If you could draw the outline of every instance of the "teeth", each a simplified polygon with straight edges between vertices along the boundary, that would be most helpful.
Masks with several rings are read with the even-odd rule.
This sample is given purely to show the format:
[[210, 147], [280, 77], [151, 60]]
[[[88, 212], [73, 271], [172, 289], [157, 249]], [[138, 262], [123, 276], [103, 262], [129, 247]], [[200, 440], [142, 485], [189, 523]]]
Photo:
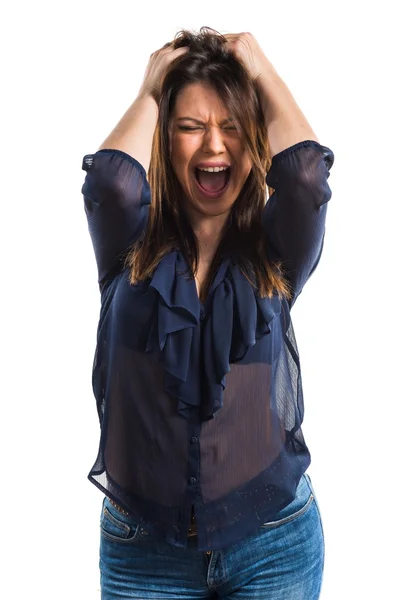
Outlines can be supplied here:
[[208, 167], [204, 168], [197, 168], [202, 171], [213, 172], [218, 172], [227, 170], [230, 167]]

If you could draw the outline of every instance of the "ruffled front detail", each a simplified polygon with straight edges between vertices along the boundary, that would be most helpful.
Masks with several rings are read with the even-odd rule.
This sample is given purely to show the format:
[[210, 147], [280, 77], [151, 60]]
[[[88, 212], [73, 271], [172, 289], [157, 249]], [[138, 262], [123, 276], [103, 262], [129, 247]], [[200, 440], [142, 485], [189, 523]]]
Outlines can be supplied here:
[[212, 418], [223, 405], [223, 392], [226, 382], [226, 375], [230, 370], [230, 364], [242, 360], [259, 338], [270, 333], [270, 322], [281, 313], [281, 302], [275, 294], [272, 299], [258, 297], [254, 289], [237, 267], [227, 259], [222, 263], [211, 289], [207, 303], [208, 308], [205, 320], [200, 324], [201, 307], [194, 279], [187, 275], [187, 266], [183, 256], [175, 250], [161, 260], [152, 278], [150, 285], [157, 293], [158, 299], [147, 342], [146, 351], [157, 355], [165, 369], [165, 391], [178, 400], [178, 412], [187, 419], [194, 409], [199, 411], [202, 422]]
[[183, 273], [187, 270], [186, 262], [180, 252], [174, 251], [164, 257], [158, 264], [149, 286], [157, 292], [158, 298], [147, 341], [146, 352], [155, 354], [163, 364], [165, 371], [165, 391], [178, 400], [178, 411], [188, 419], [190, 409], [199, 405], [200, 401], [200, 391], [195, 390], [190, 375], [191, 360], [194, 332], [200, 321], [200, 305], [194, 280]]
[[201, 407], [202, 420], [209, 420], [223, 405], [223, 394], [226, 384], [226, 375], [230, 370], [230, 363], [238, 362], [244, 359], [252, 346], [262, 337], [271, 332], [270, 325], [271, 321], [281, 313], [281, 303], [278, 297], [274, 295], [271, 299], [259, 297], [252, 286], [240, 271], [238, 265], [230, 264], [226, 271], [226, 275], [215, 289], [211, 302], [210, 314], [204, 325], [203, 336], [203, 348], [205, 384]]

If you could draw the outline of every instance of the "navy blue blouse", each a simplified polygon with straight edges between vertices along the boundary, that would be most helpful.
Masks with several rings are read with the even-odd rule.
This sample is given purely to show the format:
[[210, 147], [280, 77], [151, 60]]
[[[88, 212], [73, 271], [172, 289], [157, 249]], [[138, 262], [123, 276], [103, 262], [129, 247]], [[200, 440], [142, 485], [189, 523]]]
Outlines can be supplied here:
[[186, 547], [191, 510], [194, 505], [198, 531], [198, 550], [220, 549], [237, 541], [258, 528], [294, 499], [297, 485], [312, 460], [301, 430], [304, 412], [300, 363], [290, 310], [320, 260], [324, 239], [327, 204], [332, 194], [327, 182], [334, 159], [333, 151], [312, 140], [297, 143], [274, 156], [265, 182], [275, 190], [264, 207], [263, 224], [271, 259], [281, 258], [294, 293], [293, 300], [260, 298], [233, 261], [225, 257], [212, 284], [205, 306], [200, 302], [194, 279], [184, 276], [187, 266], [182, 254], [176, 250], [165, 256], [149, 279], [132, 287], [121, 257], [146, 227], [151, 194], [143, 165], [123, 151], [105, 149], [84, 156], [82, 168], [87, 172], [82, 190], [86, 215], [97, 262], [101, 304], [92, 380], [101, 430], [98, 456], [87, 478], [124, 509], [146, 530], [175, 546]]

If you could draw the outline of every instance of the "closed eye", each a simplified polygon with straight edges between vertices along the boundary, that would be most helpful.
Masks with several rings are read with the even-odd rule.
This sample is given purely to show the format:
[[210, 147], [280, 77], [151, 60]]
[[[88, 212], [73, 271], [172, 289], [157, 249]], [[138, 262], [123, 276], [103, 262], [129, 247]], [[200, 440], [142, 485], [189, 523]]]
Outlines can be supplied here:
[[[179, 126], [178, 125], [179, 129], [184, 130], [191, 131], [196, 130], [201, 128], [195, 127]], [[227, 127], [224, 129], [231, 130], [236, 130], [236, 127]]]

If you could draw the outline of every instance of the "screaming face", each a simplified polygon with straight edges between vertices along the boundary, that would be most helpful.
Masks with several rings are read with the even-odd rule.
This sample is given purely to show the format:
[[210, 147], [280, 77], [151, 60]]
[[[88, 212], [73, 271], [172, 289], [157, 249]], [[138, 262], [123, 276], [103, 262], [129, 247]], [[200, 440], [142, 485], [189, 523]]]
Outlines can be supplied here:
[[185, 86], [177, 97], [175, 106], [169, 125], [170, 154], [172, 166], [183, 191], [185, 204], [189, 217], [228, 215], [244, 184], [251, 170], [251, 163], [235, 125], [217, 94], [212, 88], [204, 84], [197, 83]]

